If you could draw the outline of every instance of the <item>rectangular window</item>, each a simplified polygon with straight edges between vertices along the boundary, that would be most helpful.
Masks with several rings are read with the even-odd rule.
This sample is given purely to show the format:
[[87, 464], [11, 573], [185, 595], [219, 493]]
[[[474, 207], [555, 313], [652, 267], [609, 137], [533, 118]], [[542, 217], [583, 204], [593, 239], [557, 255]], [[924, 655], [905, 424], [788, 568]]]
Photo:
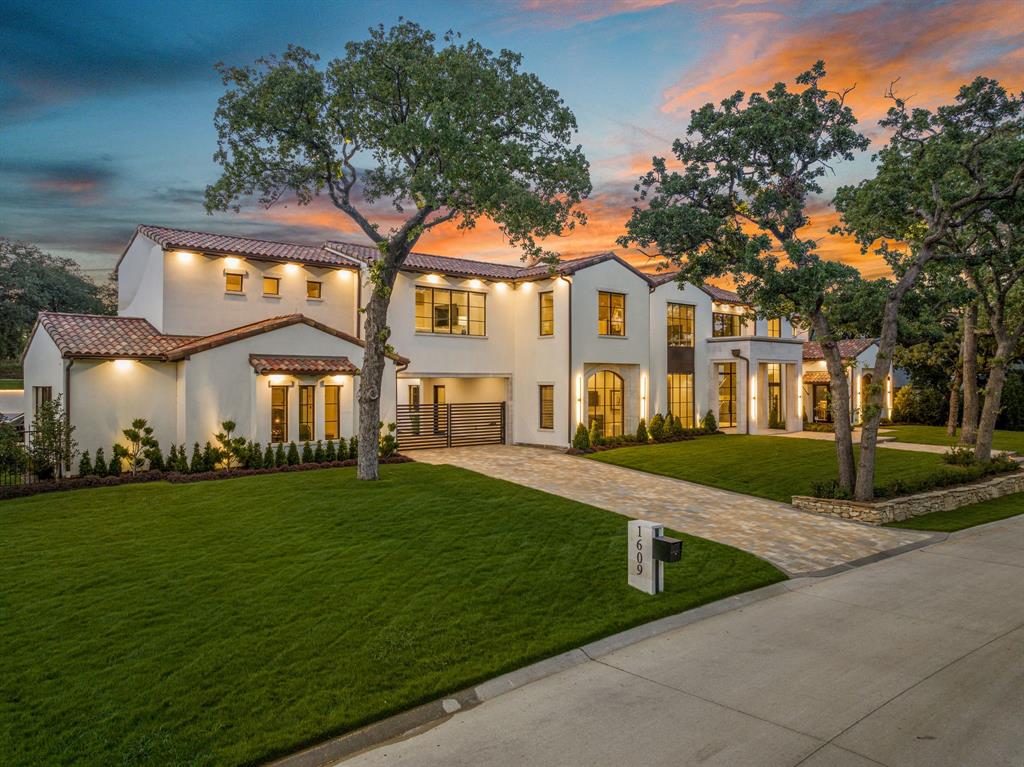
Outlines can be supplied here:
[[299, 387], [299, 440], [306, 441], [314, 439], [314, 407], [315, 387], [311, 385], [304, 385]]
[[767, 322], [767, 331], [768, 337], [775, 338], [782, 338], [781, 325], [781, 318], [770, 318]]
[[243, 292], [243, 283], [244, 275], [239, 273], [225, 273], [225, 292], [238, 293]]
[[785, 418], [782, 382], [782, 365], [777, 363], [770, 363], [766, 365], [767, 379], [768, 409], [769, 428], [776, 429], [785, 429]]
[[717, 370], [719, 404], [718, 421], [720, 427], [736, 427], [736, 406], [737, 392], [736, 363], [719, 363], [715, 366]]
[[742, 334], [741, 327], [741, 316], [737, 314], [713, 312], [713, 337], [728, 337], [739, 336]]
[[322, 283], [318, 281], [307, 280], [307, 299], [322, 299]]
[[538, 386], [539, 394], [539, 428], [544, 429], [554, 429], [554, 386], [549, 384], [544, 384]]
[[484, 336], [486, 332], [486, 295], [482, 293], [416, 286], [416, 331], [460, 335]]
[[539, 304], [539, 336], [552, 336], [554, 332], [553, 299], [553, 291], [543, 292], [538, 294]]
[[669, 374], [667, 378], [669, 411], [680, 420], [684, 428], [694, 428], [694, 403], [693, 374]]
[[[42, 404], [52, 401], [52, 387], [48, 386], [35, 386], [33, 389], [33, 406], [34, 412], [37, 412]], [[28, 426], [26, 423], [26, 429]]]
[[669, 346], [694, 347], [694, 317], [695, 307], [690, 305], [667, 303], [667, 334]]
[[271, 390], [271, 443], [282, 443], [288, 441], [288, 387], [282, 386], [273, 386]]
[[408, 403], [410, 407], [418, 409], [420, 404], [420, 385], [408, 385]]
[[269, 277], [263, 276], [263, 294], [267, 296], [276, 296], [280, 295], [280, 278], [274, 277]]
[[599, 335], [625, 336], [625, 294], [598, 291], [598, 325]]
[[340, 427], [340, 391], [341, 387], [337, 385], [325, 385], [324, 390], [325, 399], [324, 402], [324, 416], [325, 420], [324, 429], [324, 438], [327, 440], [334, 440], [340, 438], [341, 434]]

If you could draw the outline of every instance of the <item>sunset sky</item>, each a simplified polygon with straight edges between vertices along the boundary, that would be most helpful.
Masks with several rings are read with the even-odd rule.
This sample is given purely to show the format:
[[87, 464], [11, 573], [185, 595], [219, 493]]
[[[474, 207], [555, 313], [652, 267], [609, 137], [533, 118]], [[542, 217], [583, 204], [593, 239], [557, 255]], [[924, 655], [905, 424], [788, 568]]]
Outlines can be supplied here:
[[[864, 130], [877, 143], [885, 139], [876, 123], [886, 109], [884, 94], [888, 83], [899, 78], [899, 91], [921, 107], [949, 102], [960, 85], [983, 73], [1018, 91], [1024, 86], [1024, 0], [977, 0], [973, 2], [800, 2], [629, 0], [508, 0], [504, 2], [189, 2], [0, 2], [0, 236], [31, 241], [54, 253], [73, 256], [98, 279], [110, 269], [137, 224], [147, 223], [310, 243], [329, 238], [363, 240], [347, 217], [321, 201], [308, 207], [243, 208], [242, 213], [206, 216], [201, 203], [204, 186], [215, 179], [213, 113], [223, 88], [212, 66], [218, 61], [243, 65], [295, 42], [320, 54], [324, 61], [341, 54], [345, 41], [364, 37], [369, 26], [408, 17], [440, 33], [450, 27], [494, 49], [509, 48], [524, 54], [524, 66], [560, 92], [580, 123], [579, 139], [591, 163], [594, 192], [587, 204], [589, 226], [548, 245], [568, 256], [613, 249], [632, 205], [633, 185], [655, 155], [668, 155], [673, 138], [684, 135], [691, 109], [739, 91], [763, 90], [779, 80], [788, 81], [819, 58], [826, 59], [829, 88], [857, 87], [848, 99]], [[417, 250], [509, 262], [518, 256], [486, 222], [468, 235], [445, 229], [424, 236]], [[872, 277], [882, 272], [876, 260], [826, 232], [835, 219], [829, 196], [814, 203], [811, 227], [825, 256], [847, 260]], [[827, 192], [870, 174], [870, 151], [827, 180]]]

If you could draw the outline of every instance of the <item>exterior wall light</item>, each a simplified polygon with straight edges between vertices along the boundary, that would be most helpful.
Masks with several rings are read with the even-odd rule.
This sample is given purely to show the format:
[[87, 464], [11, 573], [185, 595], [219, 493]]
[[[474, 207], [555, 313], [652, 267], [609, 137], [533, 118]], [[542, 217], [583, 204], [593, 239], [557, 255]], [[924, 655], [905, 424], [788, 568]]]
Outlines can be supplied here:
[[118, 359], [114, 361], [114, 367], [118, 370], [123, 372], [131, 370], [133, 367], [133, 360], [127, 359]]
[[648, 384], [648, 378], [646, 374], [641, 376], [640, 385], [640, 417], [646, 420], [647, 416]]
[[176, 251], [175, 255], [178, 261], [185, 263], [193, 260], [194, 256], [193, 252], [183, 251]]
[[481, 280], [473, 278], [469, 283], [470, 287], [477, 288], [482, 288], [483, 284]]
[[276, 374], [269, 376], [269, 383], [272, 385], [279, 385], [285, 383], [285, 376]]
[[505, 290], [509, 287], [507, 283], [505, 282], [497, 282], [496, 285], [497, 291], [501, 292]]
[[351, 278], [352, 274], [351, 270], [347, 269], [342, 269], [338, 271], [339, 277], [343, 280], [347, 281]]
[[286, 263], [283, 270], [287, 273], [292, 274], [296, 273], [299, 269], [298, 265], [293, 263]]
[[427, 274], [426, 281], [432, 284], [437, 284], [441, 282], [441, 277], [436, 274]]
[[225, 263], [228, 268], [239, 268], [241, 265], [241, 259], [234, 257], [228, 257], [225, 259]]
[[532, 282], [523, 282], [521, 285], [522, 289], [526, 292], [530, 292], [531, 291], [533, 286]]
[[583, 422], [583, 375], [577, 375], [576, 380], [576, 421], [578, 425]]

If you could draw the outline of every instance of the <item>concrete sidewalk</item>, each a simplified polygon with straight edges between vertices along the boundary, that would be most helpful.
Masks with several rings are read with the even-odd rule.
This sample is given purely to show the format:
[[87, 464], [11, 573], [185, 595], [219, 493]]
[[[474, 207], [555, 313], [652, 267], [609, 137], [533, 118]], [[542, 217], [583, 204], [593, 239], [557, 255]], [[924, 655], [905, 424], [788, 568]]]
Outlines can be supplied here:
[[1024, 758], [1024, 516], [953, 535], [947, 541], [824, 579], [793, 581], [780, 594], [606, 654], [591, 650], [592, 659], [487, 701], [409, 739], [379, 747], [344, 762], [346, 767], [392, 765], [691, 765], [821, 767], [978, 765], [1020, 767]]

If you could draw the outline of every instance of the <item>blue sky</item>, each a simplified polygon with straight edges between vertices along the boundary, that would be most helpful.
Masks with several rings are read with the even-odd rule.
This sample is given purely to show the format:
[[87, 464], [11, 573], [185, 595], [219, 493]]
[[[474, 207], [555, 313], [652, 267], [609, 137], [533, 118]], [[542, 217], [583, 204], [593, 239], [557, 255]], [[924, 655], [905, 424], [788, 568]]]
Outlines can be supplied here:
[[[595, 193], [588, 206], [593, 225], [564, 243], [563, 251], [577, 253], [611, 248], [629, 211], [632, 183], [653, 154], [667, 154], [672, 140], [684, 133], [689, 109], [734, 91], [768, 87], [779, 78], [789, 79], [818, 58], [825, 58], [837, 85], [857, 83], [855, 107], [865, 128], [872, 129], [883, 108], [884, 83], [898, 75], [923, 104], [951, 98], [958, 84], [984, 72], [1019, 89], [1024, 62], [1024, 14], [1021, 2], [812, 3], [741, 0], [678, 2], [671, 0], [508, 0], [504, 2], [57, 2], [0, 2], [0, 236], [32, 241], [53, 252], [73, 256], [98, 277], [111, 266], [138, 223], [151, 223], [315, 243], [329, 236], [357, 238], [350, 223], [326, 206], [206, 216], [201, 204], [203, 188], [217, 177], [212, 116], [222, 89], [214, 63], [244, 64], [296, 42], [328, 59], [341, 54], [345, 41], [364, 37], [368, 26], [410, 18], [440, 33], [451, 27], [495, 49], [508, 47], [524, 54], [524, 66], [560, 92], [580, 122], [579, 138], [592, 165]], [[424, 249], [471, 257], [514, 258], [494, 231], [483, 227], [468, 237], [445, 231], [422, 243]], [[833, 184], [854, 180], [870, 170], [867, 155], [842, 170]]]

